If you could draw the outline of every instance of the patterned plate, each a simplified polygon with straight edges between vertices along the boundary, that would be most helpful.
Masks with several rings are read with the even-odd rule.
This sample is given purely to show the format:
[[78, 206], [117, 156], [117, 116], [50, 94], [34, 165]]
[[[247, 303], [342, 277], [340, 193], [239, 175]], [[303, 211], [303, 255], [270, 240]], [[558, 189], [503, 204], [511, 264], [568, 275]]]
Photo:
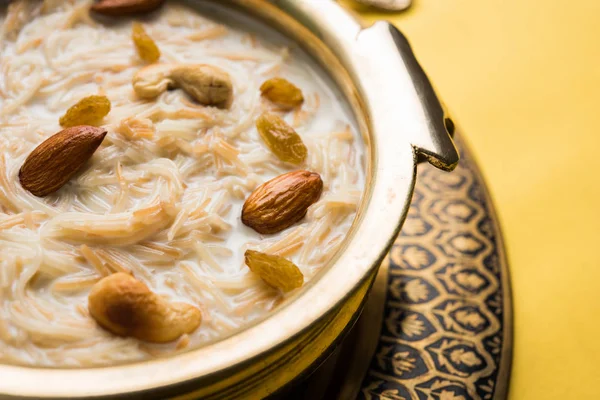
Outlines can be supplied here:
[[456, 141], [462, 156], [459, 166], [451, 173], [444, 173], [426, 164], [418, 166], [418, 178], [409, 214], [401, 232], [380, 271], [362, 315], [354, 328], [334, 354], [308, 379], [284, 395], [285, 399], [444, 400], [506, 399], [512, 349], [512, 310], [508, 269], [497, 219], [481, 175], [465, 144], [457, 136]]

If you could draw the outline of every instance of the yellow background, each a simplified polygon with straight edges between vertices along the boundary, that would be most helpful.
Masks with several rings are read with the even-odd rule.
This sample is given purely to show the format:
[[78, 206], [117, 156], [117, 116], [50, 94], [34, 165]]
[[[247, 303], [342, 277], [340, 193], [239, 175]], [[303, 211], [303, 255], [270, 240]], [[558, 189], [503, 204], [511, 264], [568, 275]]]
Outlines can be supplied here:
[[393, 20], [408, 37], [419, 59], [448, 106], [475, 154], [491, 189], [502, 222], [510, 263], [514, 304], [515, 342], [509, 399], [600, 399], [600, 0], [415, 0], [414, 7], [402, 14], [379, 14], [351, 4], [368, 19], [383, 18]]

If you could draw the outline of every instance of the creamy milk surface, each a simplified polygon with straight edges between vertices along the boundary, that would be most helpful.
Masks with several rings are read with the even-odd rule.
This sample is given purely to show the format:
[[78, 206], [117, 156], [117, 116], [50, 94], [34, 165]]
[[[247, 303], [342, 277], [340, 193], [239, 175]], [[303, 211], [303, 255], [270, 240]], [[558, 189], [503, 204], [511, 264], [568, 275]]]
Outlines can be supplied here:
[[[296, 263], [307, 282], [327, 263], [342, 243], [354, 219], [364, 186], [364, 146], [341, 94], [309, 58], [293, 44], [268, 29], [252, 25], [245, 18], [219, 9], [210, 11], [174, 2], [147, 16], [115, 19], [90, 17], [90, 1], [47, 2], [25, 9], [30, 15], [3, 10], [0, 67], [0, 362], [44, 366], [89, 366], [139, 360], [186, 350], [222, 338], [269, 313], [289, 296], [267, 285], [245, 265], [243, 254], [248, 249], [280, 255]], [[87, 312], [87, 295], [100, 278], [115, 272], [129, 272], [166, 300], [189, 303], [201, 309], [202, 322], [195, 331], [167, 344], [153, 344], [113, 334], [99, 326]], [[17, 174], [25, 159], [43, 140], [62, 130], [58, 121], [65, 111], [85, 96], [106, 95], [113, 107], [101, 125], [108, 133], [98, 150], [80, 172], [57, 192], [40, 199], [21, 187]], [[199, 105], [180, 89], [167, 91], [154, 100], [138, 99], [130, 84], [135, 73], [146, 65], [137, 54], [131, 38], [132, 22], [139, 21], [161, 50], [159, 63], [212, 64], [228, 72], [234, 84], [234, 99], [230, 110]], [[240, 222], [242, 203], [258, 185], [276, 176], [299, 169], [317, 172], [325, 183], [322, 195], [301, 221], [277, 234], [261, 235]], [[309, 152], [305, 164], [297, 166], [281, 162], [259, 137], [253, 121], [267, 109], [284, 118], [302, 138]], [[305, 100], [301, 108], [283, 112], [260, 96], [260, 84], [272, 77], [284, 77], [302, 90]]]

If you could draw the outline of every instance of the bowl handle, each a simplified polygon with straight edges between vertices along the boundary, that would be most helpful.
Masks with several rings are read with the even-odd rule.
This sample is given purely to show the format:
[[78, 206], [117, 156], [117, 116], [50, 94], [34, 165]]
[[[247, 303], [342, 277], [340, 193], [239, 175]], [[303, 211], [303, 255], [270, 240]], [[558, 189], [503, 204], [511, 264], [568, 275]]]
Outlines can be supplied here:
[[[369, 27], [363, 27], [358, 17], [354, 16], [333, 0], [306, 1], [294, 0], [269, 0], [274, 4], [294, 17], [325, 42], [341, 61], [355, 82], [372, 119], [371, 123], [377, 127], [376, 131], [391, 135], [399, 135], [402, 139], [406, 138], [414, 150], [419, 160], [425, 159], [438, 168], [449, 171], [455, 168], [459, 160], [459, 155], [451, 137], [454, 128], [452, 122], [445, 112], [428, 78], [417, 61], [408, 41], [400, 31], [388, 22], [379, 21]], [[397, 139], [389, 143], [397, 143]]]
[[370, 27], [361, 30], [356, 39], [362, 58], [369, 57], [377, 66], [366, 79], [386, 98], [385, 102], [394, 102], [388, 109], [394, 108], [396, 112], [407, 116], [403, 121], [411, 121], [402, 134], [408, 134], [410, 142], [418, 155], [440, 169], [449, 171], [455, 168], [459, 160], [459, 155], [451, 137], [454, 132], [454, 124], [445, 111], [428, 78], [419, 64], [405, 36], [393, 25], [384, 21], [379, 21]]

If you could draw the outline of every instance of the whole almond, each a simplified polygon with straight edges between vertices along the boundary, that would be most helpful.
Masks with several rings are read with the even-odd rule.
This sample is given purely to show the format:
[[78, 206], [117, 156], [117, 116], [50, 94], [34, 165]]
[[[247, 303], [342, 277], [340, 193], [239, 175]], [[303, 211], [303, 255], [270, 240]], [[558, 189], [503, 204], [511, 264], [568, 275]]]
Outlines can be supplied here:
[[319, 174], [302, 170], [283, 174], [264, 183], [254, 190], [244, 203], [242, 210], [242, 222], [256, 231], [263, 234], [277, 233], [289, 227], [304, 217], [309, 206], [316, 202], [322, 193], [323, 183]]
[[60, 188], [88, 161], [99, 146], [107, 133], [106, 129], [84, 125], [65, 129], [50, 137], [35, 148], [26, 159], [19, 172], [19, 179], [22, 186], [36, 196], [44, 196], [54, 192]]
[[118, 16], [143, 13], [151, 12], [159, 8], [166, 0], [100, 0], [91, 6], [91, 10], [100, 14], [111, 16]]

